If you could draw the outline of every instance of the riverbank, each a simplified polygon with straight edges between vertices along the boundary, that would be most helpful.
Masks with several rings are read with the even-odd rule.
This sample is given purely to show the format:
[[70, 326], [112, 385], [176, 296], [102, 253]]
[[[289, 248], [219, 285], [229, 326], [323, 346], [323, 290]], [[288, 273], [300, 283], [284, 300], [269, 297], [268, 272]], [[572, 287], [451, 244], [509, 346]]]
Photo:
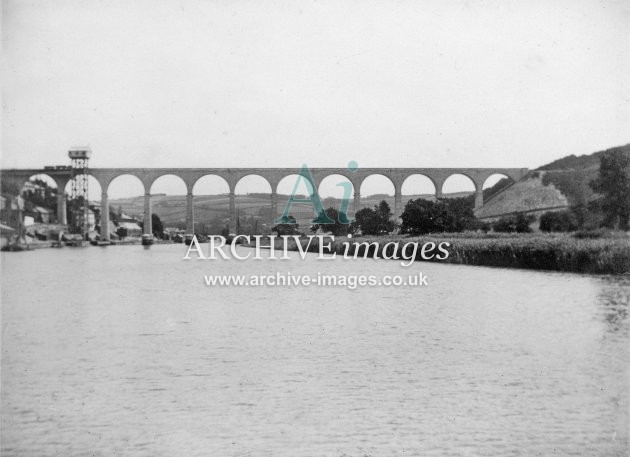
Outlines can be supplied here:
[[[430, 243], [436, 245], [435, 249], [424, 252], [430, 257], [432, 253], [439, 255], [440, 259], [434, 257], [429, 260], [423, 258], [419, 249], [413, 261], [432, 261], [457, 264], [572, 272], [578, 273], [630, 275], [630, 234], [622, 232], [588, 234], [581, 236], [574, 234], [513, 234], [464, 232], [466, 233], [442, 233], [413, 236], [391, 235], [375, 237], [336, 237], [332, 243], [327, 239], [326, 244], [330, 243], [330, 249], [323, 250], [329, 253], [346, 254], [350, 257], [393, 258], [397, 242], [400, 248], [407, 243], [416, 243], [420, 246]], [[318, 238], [313, 238], [309, 244], [308, 239], [304, 236], [301, 240], [302, 249], [311, 252], [319, 252]], [[140, 239], [113, 240], [111, 245], [140, 245]], [[27, 250], [51, 247], [51, 241], [38, 241], [28, 245]], [[290, 237], [287, 241], [287, 250], [297, 251], [298, 247], [294, 239]], [[447, 258], [436, 247], [442, 243], [449, 243], [447, 250], [449, 254]], [[283, 249], [284, 240], [276, 239], [276, 249]], [[156, 240], [156, 244], [172, 244], [172, 241]]]
[[[336, 237], [331, 246], [331, 251], [343, 256], [349, 241], [348, 256], [364, 257], [367, 248], [367, 257], [390, 257], [394, 251], [394, 243], [418, 242], [420, 244], [449, 242], [448, 258], [441, 260], [432, 259], [428, 261], [470, 265], [559, 271], [596, 274], [630, 274], [630, 237], [627, 233], [619, 232], [580, 237], [572, 234], [523, 234], [443, 233], [409, 237], [393, 235], [377, 237]], [[311, 252], [317, 252], [319, 248], [316, 237], [307, 249]], [[296, 243], [289, 243], [288, 250], [297, 250]], [[415, 261], [425, 261], [418, 252]], [[306, 246], [307, 241], [305, 237], [301, 246]]]
[[[20, 245], [21, 250], [30, 250], [50, 248], [77, 247], [97, 246], [97, 244], [93, 244], [89, 241], [84, 240], [74, 244], [68, 241], [63, 241], [61, 242], [49, 240], [42, 240], [32, 239], [27, 242]], [[108, 246], [141, 245], [141, 238], [127, 238], [123, 240], [114, 240], [104, 243], [98, 244], [99, 247]], [[155, 239], [153, 244], [177, 244], [170, 240], [163, 240]], [[3, 248], [9, 244], [4, 242], [1, 247]]]

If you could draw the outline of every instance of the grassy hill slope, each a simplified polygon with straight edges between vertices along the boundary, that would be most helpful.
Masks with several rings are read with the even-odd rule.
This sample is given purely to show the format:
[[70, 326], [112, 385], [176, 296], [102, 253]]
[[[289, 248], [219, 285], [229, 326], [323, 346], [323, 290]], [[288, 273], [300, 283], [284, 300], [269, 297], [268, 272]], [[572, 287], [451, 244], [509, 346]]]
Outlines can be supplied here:
[[552, 184], [544, 184], [545, 172], [535, 172], [528, 175], [508, 188], [496, 195], [485, 203], [483, 207], [476, 211], [476, 216], [481, 219], [490, 218], [494, 218], [518, 212], [529, 213], [554, 209], [560, 209], [569, 207], [569, 200], [561, 191]]
[[600, 160], [602, 155], [608, 150], [620, 150], [626, 154], [630, 155], [630, 144], [606, 150], [579, 156], [571, 155], [546, 164], [531, 172], [519, 182], [488, 199], [482, 208], [476, 213], [479, 218], [491, 218], [515, 212], [523, 212], [534, 213], [552, 209], [559, 209], [585, 203], [596, 197], [589, 184], [594, 179], [598, 176]]
[[[152, 212], [158, 215], [163, 222], [165, 226], [181, 226], [185, 225], [186, 209], [186, 196], [154, 195], [151, 199]], [[229, 194], [207, 195], [194, 196], [194, 210], [196, 222], [209, 223], [216, 219], [227, 219], [229, 209]], [[269, 213], [271, 206], [269, 194], [257, 193], [244, 195], [236, 195], [235, 204], [240, 215], [257, 216], [266, 222], [270, 220]], [[144, 196], [110, 200], [109, 205], [116, 213], [120, 209], [123, 213], [141, 218], [144, 210]], [[313, 211], [310, 205], [293, 204], [291, 214], [297, 219], [300, 224], [305, 224], [313, 218]], [[394, 204], [394, 197], [384, 194], [369, 195], [361, 198], [361, 207], [373, 207], [383, 200], [387, 201], [393, 212]], [[434, 201], [435, 195], [419, 194], [415, 195], [403, 196], [403, 205], [410, 199], [421, 198]], [[322, 202], [325, 208], [332, 207], [339, 208], [341, 201], [335, 198], [325, 198]], [[278, 195], [278, 213], [282, 211], [288, 199], [288, 195]], [[452, 198], [466, 196], [470, 194], [465, 192], [446, 194], [446, 198]], [[350, 201], [350, 214], [353, 214], [353, 202]]]

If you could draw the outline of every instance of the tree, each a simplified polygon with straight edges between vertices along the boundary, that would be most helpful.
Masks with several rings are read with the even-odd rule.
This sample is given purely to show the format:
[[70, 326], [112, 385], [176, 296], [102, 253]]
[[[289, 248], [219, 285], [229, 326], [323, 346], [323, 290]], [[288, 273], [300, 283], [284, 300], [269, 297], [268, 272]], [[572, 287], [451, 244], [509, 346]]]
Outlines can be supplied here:
[[298, 231], [299, 225], [296, 221], [295, 217], [289, 215], [286, 219], [286, 223], [278, 224], [271, 229], [272, 232], [276, 232], [278, 236], [287, 235], [295, 235], [299, 233]]
[[402, 221], [401, 232], [413, 235], [444, 231], [445, 205], [441, 202], [434, 202], [422, 199], [411, 200], [408, 201], [401, 216]]
[[[157, 214], [152, 213], [151, 218], [151, 227], [153, 234], [159, 238], [163, 238], [164, 234], [164, 229], [163, 224], [161, 220]], [[144, 222], [139, 220], [138, 224], [144, 231]], [[185, 222], [184, 225], [185, 227]]]
[[421, 199], [414, 200], [410, 200], [407, 204], [401, 216], [402, 221], [401, 232], [415, 235], [436, 232], [458, 232], [466, 230], [474, 230], [480, 227], [480, 223], [475, 217], [473, 213], [473, 199], [469, 197], [464, 198], [446, 199], [435, 202]]
[[601, 157], [600, 162], [599, 177], [589, 183], [594, 191], [603, 195], [602, 200], [602, 210], [604, 213], [604, 226], [612, 228], [617, 226], [623, 230], [628, 230], [630, 217], [630, 154], [624, 152], [620, 150], [613, 149], [605, 152]]
[[517, 233], [528, 233], [532, 232], [530, 225], [533, 222], [534, 218], [533, 216], [526, 216], [521, 213], [516, 216], [515, 223], [515, 229]]
[[0, 182], [0, 190], [2, 194], [8, 194], [12, 196], [16, 196], [20, 194], [21, 188], [19, 183], [9, 179], [2, 179]]
[[364, 208], [358, 211], [355, 216], [356, 221], [356, 225], [364, 235], [376, 235], [393, 232], [396, 224], [390, 219], [392, 215], [390, 208], [386, 201], [382, 200], [379, 204], [374, 206], [374, 208]]
[[[330, 207], [325, 210], [325, 215], [326, 215], [335, 222], [332, 224], [316, 224], [311, 226], [311, 231], [315, 232], [319, 229], [325, 233], [330, 233], [335, 236], [345, 236], [354, 231], [354, 227], [352, 227], [352, 224], [342, 224], [339, 220], [339, 213], [334, 207]], [[318, 217], [318, 219], [322, 220], [322, 217]], [[324, 209], [320, 214], [324, 213]]]
[[578, 226], [578, 220], [574, 212], [569, 210], [562, 211], [546, 212], [540, 218], [539, 225], [540, 231], [551, 232], [568, 232], [577, 230]]
[[473, 209], [474, 207], [474, 196], [469, 197], [455, 198], [441, 200], [446, 206], [445, 210], [446, 214], [445, 226], [444, 230], [448, 232], [460, 232], [466, 230], [474, 230], [479, 228], [480, 224], [474, 215]]
[[129, 236], [128, 235], [128, 232], [126, 228], [121, 226], [117, 228], [116, 233], [122, 241], [125, 237]]
[[161, 220], [157, 214], [153, 213], [152, 214], [152, 229], [153, 233], [157, 235], [160, 238], [164, 237], [163, 236], [164, 229], [163, 224]]
[[383, 224], [383, 229], [387, 229], [391, 226], [390, 232], [393, 229], [395, 224], [390, 220], [393, 214], [389, 205], [385, 200], [381, 200], [378, 206], [375, 208], [380, 217]]
[[40, 188], [36, 191], [31, 190], [22, 192], [22, 196], [26, 202], [32, 206], [39, 206], [51, 209], [56, 211], [57, 205], [57, 190], [55, 187], [51, 187], [46, 181], [39, 179], [33, 179], [29, 181]]
[[493, 223], [492, 227], [495, 232], [504, 232], [508, 233], [512, 232], [523, 233], [528, 233], [532, 232], [530, 225], [534, 220], [534, 216], [526, 216], [521, 213], [510, 216], [502, 217]]
[[76, 198], [68, 198], [66, 204], [66, 215], [68, 223], [68, 228], [71, 233], [82, 233], [84, 220], [83, 219], [85, 198], [81, 195]]

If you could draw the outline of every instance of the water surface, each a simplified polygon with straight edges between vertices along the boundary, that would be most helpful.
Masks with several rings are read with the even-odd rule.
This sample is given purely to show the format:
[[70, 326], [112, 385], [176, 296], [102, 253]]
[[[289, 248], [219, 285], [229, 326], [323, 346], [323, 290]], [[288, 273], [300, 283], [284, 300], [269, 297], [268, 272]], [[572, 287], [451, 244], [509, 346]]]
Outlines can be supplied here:
[[[557, 455], [627, 456], [628, 452], [629, 319], [630, 279], [426, 263], [404, 268], [394, 261], [324, 261], [315, 259], [280, 261], [182, 261], [183, 245], [156, 245], [147, 250], [139, 246], [53, 250], [2, 254], [2, 456], [432, 456], [540, 456]], [[412, 274], [421, 271], [429, 277], [429, 287], [367, 287], [351, 290], [341, 287], [206, 287], [203, 274], [272, 274], [276, 272], [298, 274]]]

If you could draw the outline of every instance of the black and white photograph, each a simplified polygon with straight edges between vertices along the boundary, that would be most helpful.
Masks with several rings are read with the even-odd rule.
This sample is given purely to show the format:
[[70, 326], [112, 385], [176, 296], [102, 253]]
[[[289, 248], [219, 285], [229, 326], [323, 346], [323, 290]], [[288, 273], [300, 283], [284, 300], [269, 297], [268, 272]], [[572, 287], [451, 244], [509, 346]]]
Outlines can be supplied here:
[[515, 457], [552, 456], [627, 457], [630, 449], [630, 0], [1, 0], [0, 241], [0, 457]]

